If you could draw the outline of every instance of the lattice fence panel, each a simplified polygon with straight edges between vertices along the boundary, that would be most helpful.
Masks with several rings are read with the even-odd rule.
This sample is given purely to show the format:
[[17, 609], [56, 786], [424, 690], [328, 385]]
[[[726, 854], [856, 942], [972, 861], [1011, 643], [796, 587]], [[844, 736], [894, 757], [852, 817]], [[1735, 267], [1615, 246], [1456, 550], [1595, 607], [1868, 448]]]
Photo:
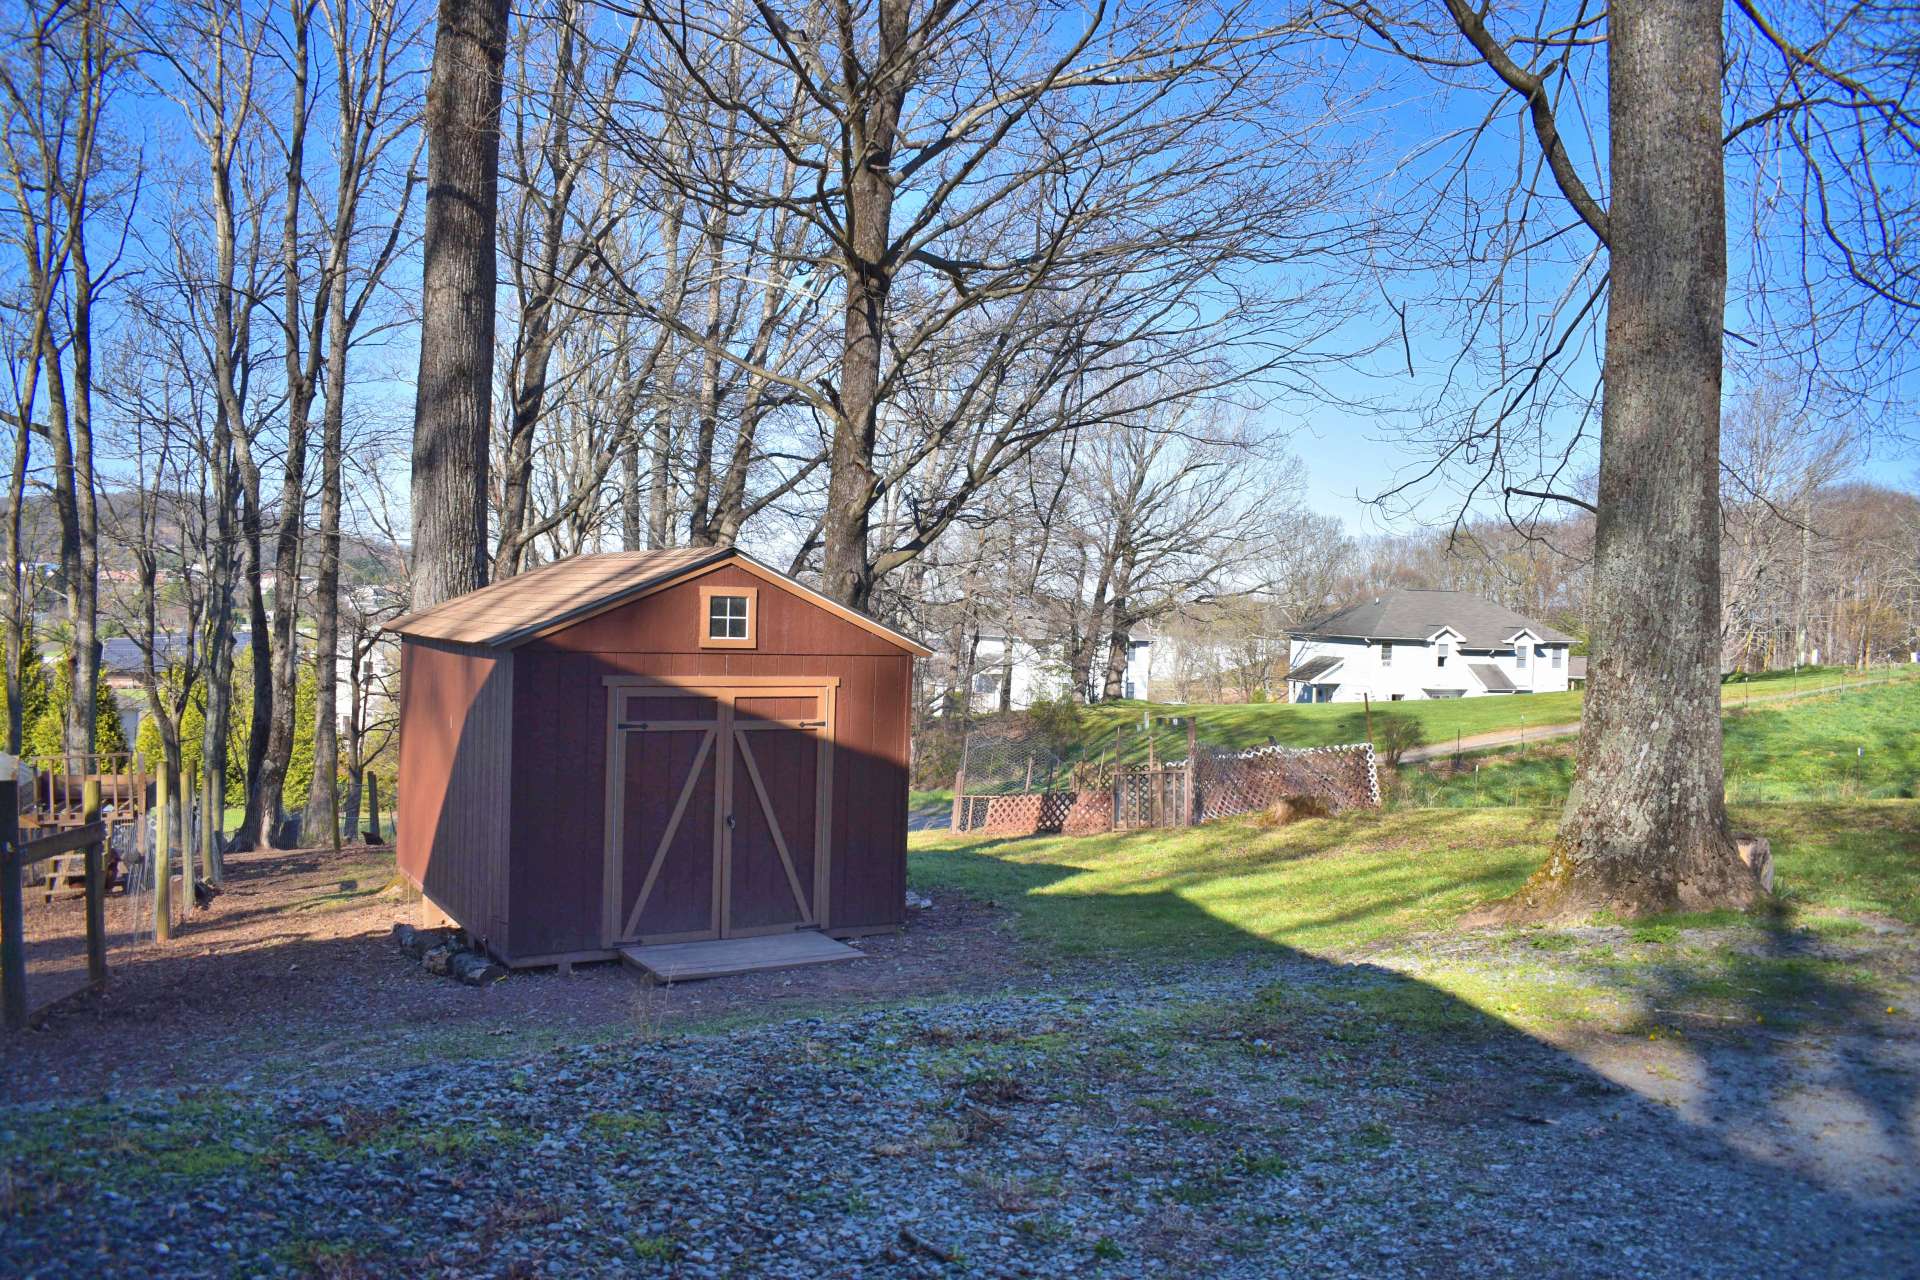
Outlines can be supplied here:
[[960, 830], [993, 835], [1027, 835], [1060, 832], [1074, 806], [1075, 792], [1047, 792], [1010, 795], [971, 796], [962, 798]]
[[1380, 802], [1377, 767], [1371, 744], [1359, 745], [1301, 749], [1272, 746], [1230, 753], [1201, 748], [1196, 762], [1197, 820], [1204, 821], [1263, 810], [1283, 798], [1309, 796], [1322, 799], [1335, 813], [1357, 807], [1377, 807]]

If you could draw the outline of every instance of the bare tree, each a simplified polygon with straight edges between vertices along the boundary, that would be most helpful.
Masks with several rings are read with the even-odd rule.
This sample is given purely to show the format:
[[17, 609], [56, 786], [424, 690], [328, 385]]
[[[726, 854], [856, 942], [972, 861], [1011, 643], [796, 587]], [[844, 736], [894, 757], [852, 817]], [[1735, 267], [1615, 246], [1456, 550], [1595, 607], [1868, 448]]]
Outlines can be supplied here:
[[[837, 311], [829, 369], [804, 377], [753, 367], [741, 351], [728, 351], [820, 422], [829, 480], [798, 560], [817, 549], [824, 587], [832, 597], [865, 608], [881, 579], [921, 556], [985, 489], [1053, 434], [1105, 417], [1105, 406], [1048, 402], [1063, 384], [1114, 395], [1155, 367], [1206, 363], [1224, 386], [1297, 360], [1335, 326], [1336, 304], [1304, 308], [1299, 297], [1256, 287], [1248, 268], [1278, 269], [1339, 239], [1326, 225], [1343, 183], [1338, 154], [1288, 93], [1300, 74], [1285, 54], [1289, 31], [1260, 23], [1254, 5], [1087, 6], [1071, 29], [1022, 4], [844, 0], [807, 12], [738, 5], [637, 5], [698, 95], [739, 122], [736, 145], [777, 155], [783, 166], [685, 165], [689, 202], [743, 213], [777, 207], [805, 226], [801, 270]], [[693, 344], [701, 334], [678, 316], [657, 315]], [[870, 542], [884, 507], [893, 516], [882, 547]], [[799, 177], [786, 188], [763, 180], [775, 172]]]
[[[303, 839], [311, 843], [321, 831], [336, 848], [339, 840], [337, 701], [340, 618], [342, 482], [350, 354], [388, 272], [406, 242], [419, 148], [417, 103], [404, 65], [413, 57], [418, 26], [411, 7], [396, 0], [379, 0], [359, 10], [346, 0], [336, 0], [327, 13], [327, 35], [333, 58], [333, 91], [337, 125], [333, 151], [334, 206], [326, 238], [326, 348], [317, 560], [314, 591], [315, 766], [302, 821]], [[370, 238], [370, 247], [355, 254], [363, 235]], [[381, 203], [370, 218], [368, 207], [376, 197]]]
[[[95, 471], [95, 309], [119, 262], [138, 173], [112, 136], [111, 104], [135, 69], [135, 49], [120, 27], [117, 9], [94, 0], [66, 4], [27, 0], [12, 11], [0, 61], [0, 136], [29, 329], [27, 357], [31, 387], [45, 387], [45, 421], [35, 418], [33, 394], [20, 394], [15, 426], [44, 437], [51, 455], [53, 503], [59, 523], [59, 560], [68, 621], [72, 628], [65, 746], [82, 755], [93, 752], [98, 665], [98, 522]], [[95, 261], [103, 246], [109, 257]]]

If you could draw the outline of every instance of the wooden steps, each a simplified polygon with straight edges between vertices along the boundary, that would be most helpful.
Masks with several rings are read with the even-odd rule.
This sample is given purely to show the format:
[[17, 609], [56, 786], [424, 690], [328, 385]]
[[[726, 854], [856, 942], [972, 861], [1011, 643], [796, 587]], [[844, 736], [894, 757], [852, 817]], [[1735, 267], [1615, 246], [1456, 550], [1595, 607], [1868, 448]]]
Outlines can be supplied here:
[[860, 959], [864, 953], [818, 932], [809, 930], [753, 937], [664, 944], [626, 946], [619, 949], [624, 963], [660, 982], [684, 981], [766, 970], [774, 970]]

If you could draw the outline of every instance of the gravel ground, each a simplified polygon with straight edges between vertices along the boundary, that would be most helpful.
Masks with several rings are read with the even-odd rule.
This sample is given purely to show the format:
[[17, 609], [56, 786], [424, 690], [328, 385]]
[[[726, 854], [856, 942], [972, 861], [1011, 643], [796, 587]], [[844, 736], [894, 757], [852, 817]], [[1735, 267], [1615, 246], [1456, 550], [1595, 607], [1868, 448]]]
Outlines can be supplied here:
[[[1907, 1100], [1888, 1119], [1898, 1168], [1869, 1186], [1822, 1175], [1820, 1163], [1773, 1157], [1749, 1138], [1796, 1096], [1777, 1081], [1738, 1107], [1744, 1048], [1693, 1048], [1702, 1072], [1721, 1079], [1720, 1106], [1699, 1111], [1621, 1084], [1629, 1049], [1614, 1044], [1610, 1070], [1479, 1014], [1449, 1019], [1443, 1032], [1371, 1011], [1411, 980], [1387, 965], [1262, 958], [1214, 965], [1040, 975], [1031, 989], [566, 1046], [501, 1059], [344, 1068], [324, 1084], [240, 1077], [219, 1088], [121, 1093], [114, 1101], [29, 1102], [0, 1109], [0, 1274], [12, 1276], [1117, 1276], [1920, 1276], [1912, 1057], [1874, 1055], [1872, 1096]], [[1800, 1044], [1770, 1059], [1826, 1071]]]
[[[219, 1086], [248, 1071], [283, 1083], [367, 1064], [398, 1065], [452, 1055], [498, 1057], [549, 1043], [580, 1043], [747, 1011], [759, 1018], [840, 1002], [1001, 990], [1032, 967], [1010, 939], [1008, 913], [953, 899], [914, 915], [914, 927], [904, 933], [859, 940], [866, 960], [799, 973], [769, 973], [645, 992], [619, 964], [584, 965], [565, 977], [550, 969], [528, 971], [483, 992], [426, 974], [387, 942], [394, 922], [418, 912], [397, 887], [390, 850], [350, 849], [247, 852], [229, 857], [226, 887], [208, 908], [193, 910], [170, 945], [116, 946], [109, 954], [111, 980], [105, 992], [62, 1005], [39, 1029], [25, 1035], [0, 1034], [0, 1073], [11, 1101], [114, 1094], [141, 1088]], [[82, 904], [63, 899], [30, 917], [28, 936], [49, 953], [85, 958]]]

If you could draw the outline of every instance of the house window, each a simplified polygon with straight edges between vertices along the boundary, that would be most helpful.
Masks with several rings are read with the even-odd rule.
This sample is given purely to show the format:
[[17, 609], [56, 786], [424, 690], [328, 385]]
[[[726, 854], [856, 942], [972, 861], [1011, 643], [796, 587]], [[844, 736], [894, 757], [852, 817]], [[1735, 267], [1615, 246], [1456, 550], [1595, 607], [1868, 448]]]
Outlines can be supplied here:
[[1393, 651], [1393, 645], [1389, 643], [1382, 643], [1380, 654], [1380, 665], [1384, 668], [1392, 667]]
[[1449, 641], [1442, 640], [1437, 643], [1436, 650], [1436, 666], [1442, 668], [1446, 666], [1449, 655]]
[[701, 591], [702, 619], [700, 645], [706, 648], [757, 648], [757, 587], [703, 587]]
[[1517, 669], [1526, 669], [1528, 665], [1528, 655], [1530, 646], [1523, 644], [1516, 647], [1515, 654], [1515, 665]]
[[1551, 656], [1551, 666], [1553, 670], [1557, 671], [1562, 669], [1563, 663], [1563, 650], [1557, 647], [1550, 650]]
[[981, 673], [974, 676], [973, 686], [974, 692], [978, 694], [993, 694], [998, 692], [1000, 680], [999, 673]]

